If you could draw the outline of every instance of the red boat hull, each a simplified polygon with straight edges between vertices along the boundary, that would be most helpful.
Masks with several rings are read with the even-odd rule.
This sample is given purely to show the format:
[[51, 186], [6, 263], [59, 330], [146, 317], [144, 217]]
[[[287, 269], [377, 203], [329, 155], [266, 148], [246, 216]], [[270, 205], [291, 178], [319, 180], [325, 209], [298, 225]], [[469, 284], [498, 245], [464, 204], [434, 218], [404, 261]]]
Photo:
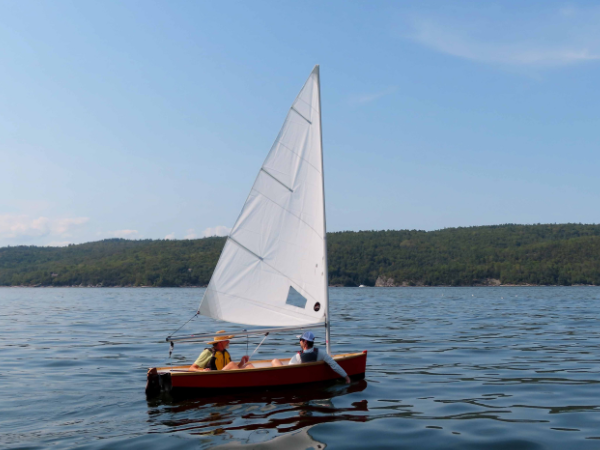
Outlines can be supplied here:
[[[270, 363], [270, 361], [256, 361], [252, 363], [258, 368], [237, 370], [198, 372], [187, 370], [189, 366], [156, 368], [161, 379], [161, 385], [174, 391], [189, 390], [252, 389], [293, 385], [328, 381], [341, 378], [324, 362], [319, 362], [279, 366], [281, 367], [259, 367]], [[367, 350], [360, 353], [343, 354], [334, 356], [335, 361], [354, 379], [363, 378], [366, 368]]]

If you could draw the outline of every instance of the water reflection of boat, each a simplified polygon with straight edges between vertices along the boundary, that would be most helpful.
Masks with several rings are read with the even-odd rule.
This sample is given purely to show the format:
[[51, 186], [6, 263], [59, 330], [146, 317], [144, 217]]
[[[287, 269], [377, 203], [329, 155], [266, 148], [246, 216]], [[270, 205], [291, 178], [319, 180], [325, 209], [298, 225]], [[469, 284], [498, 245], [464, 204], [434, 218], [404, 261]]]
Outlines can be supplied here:
[[224, 450], [228, 449], [263, 450], [277, 449], [296, 450], [306, 450], [310, 449], [317, 450], [326, 448], [326, 444], [315, 439], [310, 435], [309, 430], [314, 426], [310, 426], [276, 437], [266, 442], [256, 443], [245, 443], [240, 441], [236, 441], [213, 447], [213, 449], [217, 449]]
[[[327, 256], [319, 65], [315, 67], [290, 108], [279, 134], [260, 170], [244, 206], [228, 237], [196, 314], [200, 314], [217, 320], [253, 326], [272, 327], [259, 330], [247, 330], [227, 334], [230, 338], [295, 330], [325, 327], [326, 354], [331, 355]], [[270, 361], [252, 361], [256, 369], [201, 372], [190, 370], [186, 366], [152, 368], [148, 374], [147, 393], [162, 389], [213, 391], [219, 389], [261, 388], [328, 381], [340, 377], [324, 361], [270, 368]], [[354, 379], [364, 378], [367, 356], [365, 352], [334, 355], [335, 361]], [[204, 342], [215, 333], [186, 336], [168, 336], [169, 344]]]
[[[335, 407], [332, 399], [365, 390], [367, 386], [365, 379], [349, 385], [334, 385], [320, 389], [310, 386], [299, 387], [292, 389], [216, 396], [212, 397], [180, 400], [166, 393], [152, 399], [148, 399], [149, 413], [153, 421], [157, 420], [174, 431], [187, 431], [193, 434], [208, 435], [247, 431], [270, 430], [277, 433], [289, 433], [319, 424], [342, 421], [357, 422], [366, 422], [368, 418], [368, 400], [355, 401], [348, 407]], [[243, 425], [234, 424], [239, 419], [243, 419]]]

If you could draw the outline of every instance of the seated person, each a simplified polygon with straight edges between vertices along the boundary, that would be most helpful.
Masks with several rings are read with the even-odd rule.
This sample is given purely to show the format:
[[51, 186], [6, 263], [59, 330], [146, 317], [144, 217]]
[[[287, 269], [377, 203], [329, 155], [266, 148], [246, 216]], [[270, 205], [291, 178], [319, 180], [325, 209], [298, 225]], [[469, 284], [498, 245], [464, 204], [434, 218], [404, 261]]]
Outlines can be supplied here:
[[[244, 355], [239, 363], [233, 362], [227, 349], [229, 345], [232, 336], [215, 336], [213, 341], [208, 342], [208, 344], [212, 344], [212, 348], [206, 348], [189, 368], [192, 371], [228, 370], [251, 369], [255, 368], [252, 364], [248, 363], [249, 357]], [[224, 331], [220, 331], [216, 333], [224, 333]]]
[[[307, 330], [300, 338], [300, 345], [302, 350], [289, 360], [289, 365], [309, 362], [324, 361], [336, 372], [342, 377], [344, 378], [348, 385], [351, 381], [349, 377], [342, 367], [329, 355], [324, 351], [319, 351], [319, 349], [314, 346], [314, 334]], [[272, 362], [272, 366], [274, 367], [283, 365], [280, 360], [274, 359]]]

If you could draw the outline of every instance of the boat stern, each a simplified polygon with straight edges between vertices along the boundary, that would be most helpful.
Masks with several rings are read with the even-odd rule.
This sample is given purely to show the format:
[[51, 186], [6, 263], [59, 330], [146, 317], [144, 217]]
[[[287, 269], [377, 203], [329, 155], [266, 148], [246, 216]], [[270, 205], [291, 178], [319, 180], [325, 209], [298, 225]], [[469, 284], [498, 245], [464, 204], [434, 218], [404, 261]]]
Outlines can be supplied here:
[[147, 374], [147, 382], [145, 392], [147, 396], [153, 396], [158, 394], [162, 391], [170, 392], [172, 388], [171, 377], [171, 372], [159, 372], [157, 368], [149, 368]]

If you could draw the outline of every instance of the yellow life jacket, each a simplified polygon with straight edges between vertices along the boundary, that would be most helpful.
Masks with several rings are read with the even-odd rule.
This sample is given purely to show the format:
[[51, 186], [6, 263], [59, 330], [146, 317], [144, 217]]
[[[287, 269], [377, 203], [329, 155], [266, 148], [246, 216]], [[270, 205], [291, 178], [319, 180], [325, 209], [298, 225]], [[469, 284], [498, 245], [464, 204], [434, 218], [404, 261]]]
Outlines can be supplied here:
[[210, 361], [208, 366], [213, 370], [222, 370], [225, 366], [231, 362], [231, 358], [229, 352], [226, 350], [221, 351], [217, 351], [213, 348], [207, 348], [213, 355]]

